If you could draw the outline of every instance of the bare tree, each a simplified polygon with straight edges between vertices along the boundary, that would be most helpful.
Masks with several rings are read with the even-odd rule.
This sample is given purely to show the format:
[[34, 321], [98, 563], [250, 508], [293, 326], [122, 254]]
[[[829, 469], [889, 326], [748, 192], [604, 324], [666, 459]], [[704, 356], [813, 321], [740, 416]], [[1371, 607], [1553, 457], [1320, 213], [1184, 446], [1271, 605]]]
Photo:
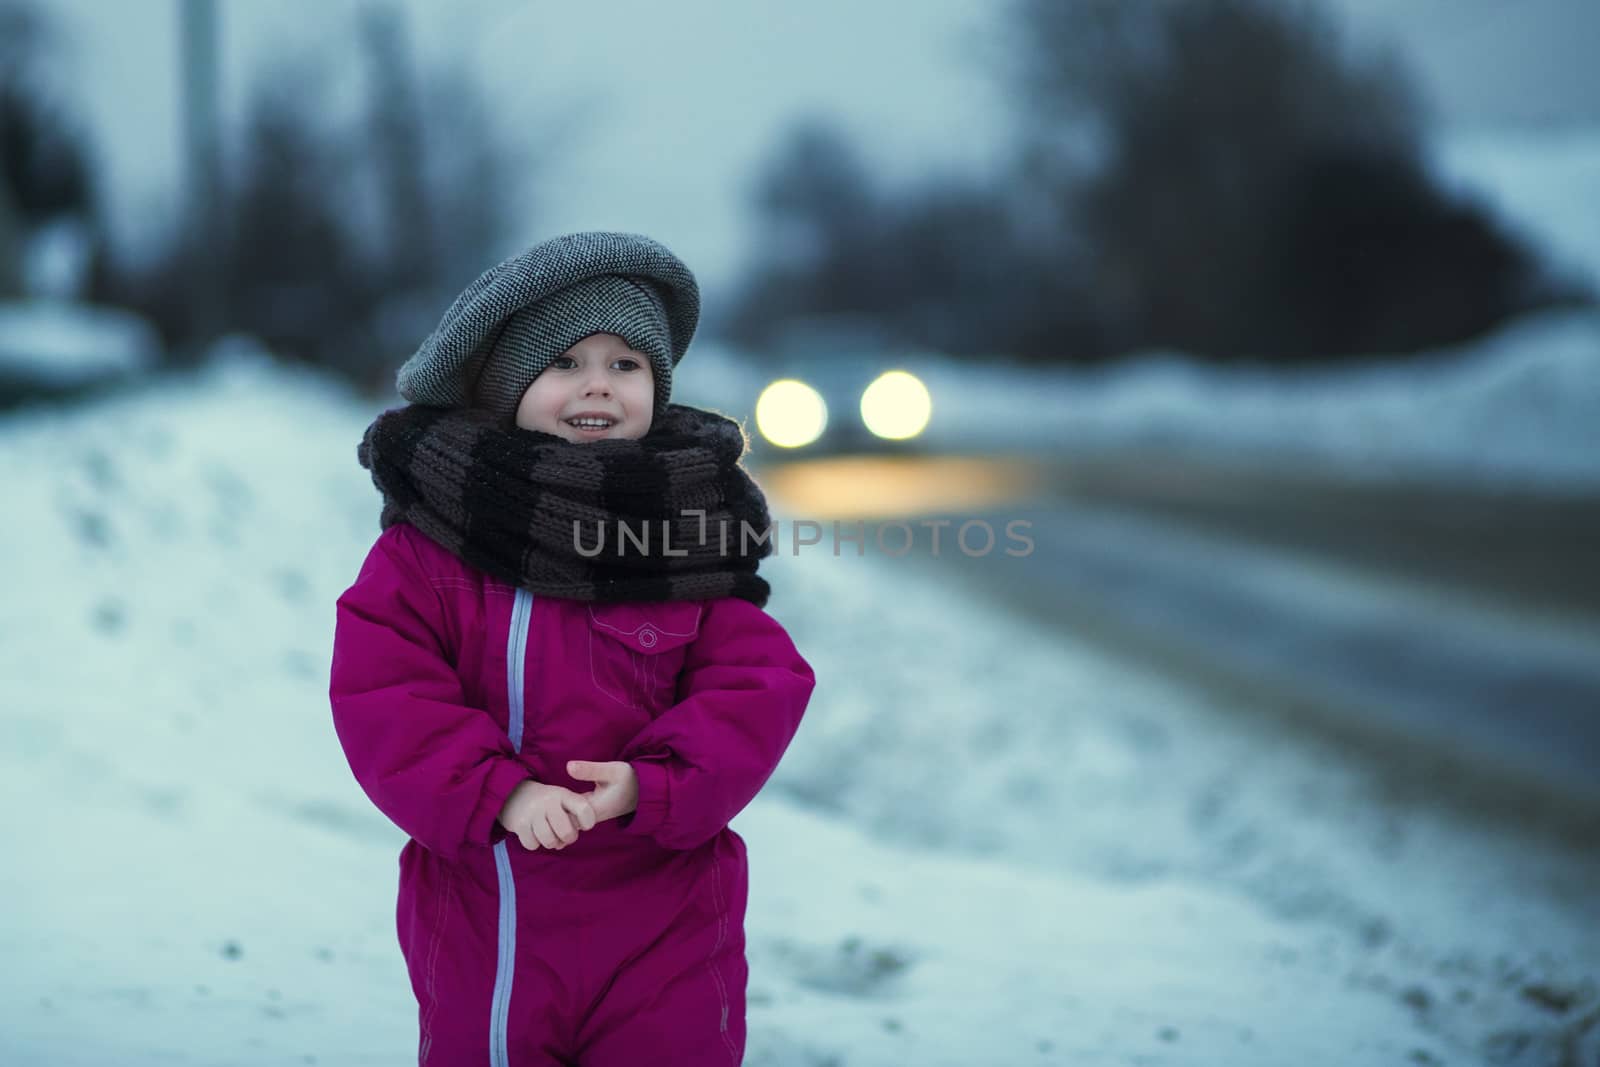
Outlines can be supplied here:
[[756, 214], [757, 248], [749, 279], [728, 324], [730, 335], [759, 344], [787, 317], [820, 313], [883, 313], [891, 278], [886, 268], [884, 215], [880, 198], [866, 165], [846, 136], [825, 121], [808, 117], [789, 130], [754, 185], [753, 202]]
[[21, 262], [30, 235], [46, 222], [63, 216], [79, 219], [98, 229], [89, 137], [46, 72], [46, 58], [60, 43], [53, 27], [31, 6], [15, 3], [0, 3], [0, 299], [22, 292]]
[[[368, 60], [366, 106], [352, 117], [328, 108], [324, 67], [314, 55], [286, 58], [259, 74], [247, 100], [243, 124], [233, 133], [225, 196], [231, 237], [224, 271], [226, 328], [255, 334], [286, 357], [321, 363], [371, 385], [391, 379], [395, 363], [425, 336], [450, 296], [488, 264], [506, 237], [513, 167], [519, 153], [483, 98], [482, 85], [460, 68], [424, 69], [411, 56], [405, 24], [394, 7], [367, 7], [357, 29]], [[180, 312], [184, 286], [180, 240], [175, 234], [166, 253], [151, 264], [127, 264], [115, 280], [116, 292], [157, 321], [170, 342], [180, 346], [197, 339]], [[178, 231], [196, 223], [190, 215]]]
[[860, 152], [841, 130], [814, 118], [789, 130], [755, 185], [757, 243], [727, 331], [738, 340], [759, 346], [769, 343], [788, 320], [821, 315], [873, 320], [884, 332], [956, 354], [1009, 352], [1026, 358], [1059, 359], [1097, 352], [1097, 332], [1083, 296], [1082, 259], [1073, 244], [1038, 237], [1038, 225], [1006, 180], [989, 182], [937, 174], [906, 188], [891, 188], [872, 176]]
[[382, 272], [386, 289], [407, 290], [425, 286], [434, 256], [432, 205], [427, 197], [423, 172], [426, 153], [420, 93], [404, 19], [397, 8], [373, 6], [365, 10], [360, 25], [370, 67], [367, 127], [384, 216], [381, 227], [382, 242], [374, 269]]
[[350, 173], [340, 131], [321, 121], [315, 72], [303, 64], [279, 68], [258, 83], [248, 105], [235, 181], [229, 198], [235, 236], [230, 248], [230, 321], [233, 328], [258, 336], [285, 354], [355, 372], [374, 357], [364, 337], [379, 280], [367, 272], [348, 213]]
[[[1013, 86], [1029, 132], [1024, 173], [1060, 205], [1061, 226], [1085, 237], [1093, 255], [1093, 300], [1118, 348], [1163, 343], [1221, 356], [1313, 357], [1454, 340], [1485, 328], [1520, 305], [1527, 256], [1471, 206], [1448, 204], [1421, 166], [1427, 113], [1407, 73], [1391, 53], [1361, 53], [1342, 38], [1335, 23], [1311, 4], [1270, 0], [1019, 0]], [[1437, 294], [1457, 288], [1466, 298], [1403, 302], [1401, 294], [1420, 285]], [[1360, 256], [1349, 255], [1348, 239], [1364, 242]]]

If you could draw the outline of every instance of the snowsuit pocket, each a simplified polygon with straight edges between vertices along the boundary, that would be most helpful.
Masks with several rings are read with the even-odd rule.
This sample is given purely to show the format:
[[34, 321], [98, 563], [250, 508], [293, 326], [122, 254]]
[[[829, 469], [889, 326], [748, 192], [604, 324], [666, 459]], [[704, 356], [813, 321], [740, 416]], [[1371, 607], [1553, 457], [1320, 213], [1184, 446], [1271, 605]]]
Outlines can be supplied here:
[[593, 604], [589, 606], [589, 655], [592, 680], [598, 691], [622, 706], [645, 710], [654, 715], [676, 702], [676, 684], [690, 645], [698, 635], [703, 604], [696, 602], [670, 602], [655, 604]]

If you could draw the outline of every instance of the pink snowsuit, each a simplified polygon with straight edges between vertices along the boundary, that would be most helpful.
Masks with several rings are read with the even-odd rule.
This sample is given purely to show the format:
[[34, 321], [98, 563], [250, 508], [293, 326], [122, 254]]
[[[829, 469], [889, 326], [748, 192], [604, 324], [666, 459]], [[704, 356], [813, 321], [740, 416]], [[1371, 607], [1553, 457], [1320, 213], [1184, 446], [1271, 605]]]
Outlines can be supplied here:
[[[411, 838], [399, 856], [398, 935], [419, 1007], [419, 1064], [483, 1067], [739, 1064], [744, 1050], [747, 967], [743, 929], [748, 887], [745, 842], [727, 825], [767, 781], [796, 731], [814, 685], [813, 673], [778, 622], [745, 600], [602, 604], [531, 594], [470, 567], [406, 523], [397, 523], [379, 536], [353, 585], [339, 598], [330, 690], [335, 727], [354, 775], [371, 800]], [[527, 851], [496, 819], [512, 788], [527, 778], [588, 793], [595, 785], [566, 775], [570, 759], [630, 762], [638, 777], [637, 811], [596, 825], [564, 849]]]

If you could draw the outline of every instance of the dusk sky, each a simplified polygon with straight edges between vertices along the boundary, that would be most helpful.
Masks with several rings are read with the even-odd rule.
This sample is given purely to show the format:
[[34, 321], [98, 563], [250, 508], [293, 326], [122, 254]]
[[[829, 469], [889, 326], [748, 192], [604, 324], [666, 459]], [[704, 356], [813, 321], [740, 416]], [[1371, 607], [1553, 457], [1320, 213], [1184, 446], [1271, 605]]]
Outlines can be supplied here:
[[[648, 231], [681, 252], [713, 293], [729, 279], [744, 249], [745, 193], [752, 175], [789, 121], [804, 113], [828, 112], [861, 141], [872, 161], [894, 176], [983, 167], [1001, 156], [1010, 136], [995, 73], [1002, 61], [999, 4], [986, 0], [920, 0], [918, 4], [825, 0], [799, 5], [710, 0], [625, 0], [594, 6], [478, 0], [446, 5], [410, 0], [412, 39], [424, 63], [454, 57], [479, 70], [509, 129], [539, 133], [565, 129], [522, 209], [528, 232], [507, 234], [507, 252], [553, 232], [587, 227]], [[1600, 6], [1586, 0], [1525, 0], [1513, 6], [1492, 0], [1337, 0], [1360, 41], [1389, 40], [1404, 48], [1443, 118], [1455, 126], [1600, 123], [1600, 84], [1586, 51], [1600, 36]], [[167, 218], [175, 200], [181, 146], [177, 107], [176, 0], [110, 5], [93, 0], [53, 0], [47, 5], [69, 47], [60, 70], [90, 121], [106, 164], [104, 179], [121, 240], [135, 239]], [[236, 114], [253, 79], [273, 56], [309, 51], [329, 60], [331, 106], [353, 99], [365, 66], [350, 29], [363, 5], [352, 0], [274, 4], [253, 0], [221, 0], [224, 115]]]

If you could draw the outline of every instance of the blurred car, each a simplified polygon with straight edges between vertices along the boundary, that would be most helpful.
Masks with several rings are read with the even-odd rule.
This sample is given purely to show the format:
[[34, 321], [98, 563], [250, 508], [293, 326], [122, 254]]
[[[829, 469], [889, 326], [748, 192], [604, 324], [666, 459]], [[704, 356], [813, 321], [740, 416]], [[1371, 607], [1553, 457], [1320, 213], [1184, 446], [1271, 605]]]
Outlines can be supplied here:
[[789, 322], [759, 356], [767, 381], [753, 402], [755, 447], [769, 454], [822, 454], [903, 452], [918, 450], [918, 437], [932, 415], [932, 398], [915, 374], [920, 353], [872, 320], [857, 316], [811, 316]]

